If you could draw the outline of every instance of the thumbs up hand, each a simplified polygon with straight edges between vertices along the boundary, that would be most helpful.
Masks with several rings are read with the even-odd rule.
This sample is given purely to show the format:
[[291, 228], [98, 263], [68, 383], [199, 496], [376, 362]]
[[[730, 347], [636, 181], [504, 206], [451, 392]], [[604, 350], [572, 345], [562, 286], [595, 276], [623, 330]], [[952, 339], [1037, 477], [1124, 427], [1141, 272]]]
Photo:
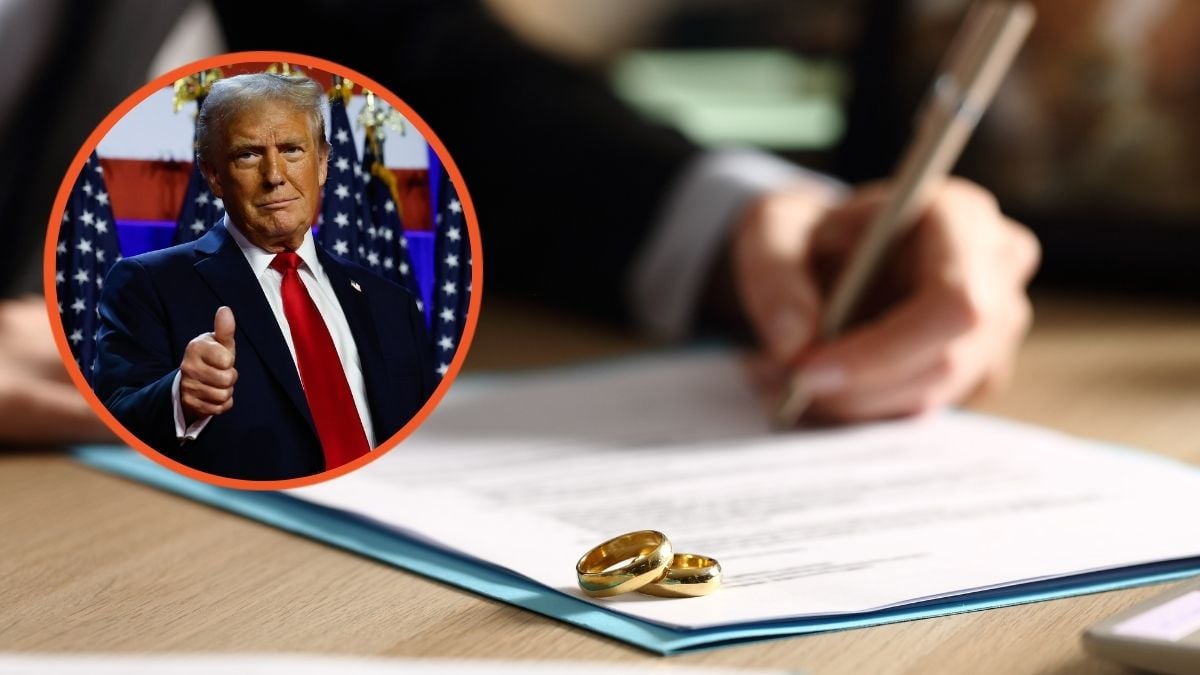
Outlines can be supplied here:
[[180, 402], [188, 426], [207, 416], [219, 415], [229, 410], [233, 404], [233, 389], [238, 374], [234, 367], [235, 357], [235, 344], [234, 337], [236, 325], [232, 309], [223, 305], [217, 311], [214, 317], [213, 331], [200, 334], [188, 343], [180, 368]]

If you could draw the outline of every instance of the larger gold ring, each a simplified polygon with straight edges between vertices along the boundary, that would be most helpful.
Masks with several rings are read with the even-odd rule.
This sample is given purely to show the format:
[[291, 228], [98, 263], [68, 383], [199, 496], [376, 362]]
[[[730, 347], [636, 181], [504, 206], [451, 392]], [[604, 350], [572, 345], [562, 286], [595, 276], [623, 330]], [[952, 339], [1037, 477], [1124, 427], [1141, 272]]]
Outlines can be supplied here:
[[674, 555], [666, 574], [659, 580], [638, 589], [641, 593], [663, 597], [696, 597], [711, 594], [719, 588], [722, 582], [722, 569], [717, 560], [709, 557], [686, 553], [679, 553]]
[[594, 597], [608, 597], [637, 590], [657, 580], [664, 575], [673, 557], [672, 545], [663, 533], [651, 529], [624, 534], [609, 540], [590, 550], [578, 561], [576, 567], [579, 586], [588, 595]]

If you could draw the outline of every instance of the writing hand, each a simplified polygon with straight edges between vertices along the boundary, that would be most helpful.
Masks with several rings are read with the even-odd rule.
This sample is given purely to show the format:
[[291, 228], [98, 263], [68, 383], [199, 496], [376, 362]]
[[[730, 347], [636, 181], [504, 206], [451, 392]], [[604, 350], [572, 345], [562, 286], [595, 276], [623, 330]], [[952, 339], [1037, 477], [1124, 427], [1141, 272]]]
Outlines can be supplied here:
[[[1032, 313], [1025, 289], [1041, 257], [1037, 241], [1025, 227], [1003, 216], [991, 194], [966, 180], [950, 180], [938, 190], [928, 210], [894, 248], [888, 267], [880, 273], [868, 302], [867, 318], [826, 344], [812, 338], [824, 296], [870, 219], [886, 200], [886, 186], [878, 185], [859, 190], [848, 201], [798, 223], [744, 222], [735, 240], [735, 262], [739, 245], [775, 262], [758, 268], [786, 273], [781, 260], [800, 260], [790, 282], [805, 290], [784, 295], [771, 277], [751, 268], [735, 269], [744, 306], [770, 354], [787, 367], [797, 367], [812, 399], [811, 414], [837, 421], [858, 421], [915, 414], [964, 400], [978, 389], [1002, 385], [1010, 373], [1014, 355], [1031, 322]], [[786, 309], [787, 296], [792, 310], [806, 322], [788, 341], [772, 318]], [[750, 212], [784, 218], [788, 199], [775, 195]], [[795, 240], [772, 241], [771, 232], [788, 231]]]

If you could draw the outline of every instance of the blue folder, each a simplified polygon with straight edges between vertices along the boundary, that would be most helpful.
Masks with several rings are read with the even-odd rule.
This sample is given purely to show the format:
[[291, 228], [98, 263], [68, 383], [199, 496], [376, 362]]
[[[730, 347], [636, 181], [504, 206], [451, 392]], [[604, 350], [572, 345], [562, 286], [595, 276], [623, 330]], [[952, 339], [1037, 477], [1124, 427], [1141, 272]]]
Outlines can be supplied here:
[[664, 655], [824, 631], [856, 628], [980, 610], [1164, 582], [1200, 574], [1200, 558], [1190, 558], [1035, 582], [917, 603], [896, 608], [843, 615], [765, 621], [696, 629], [673, 628], [631, 617], [543, 585], [512, 571], [437, 547], [351, 513], [311, 503], [277, 492], [240, 491], [208, 485], [175, 473], [126, 448], [93, 447], [76, 450], [76, 456], [87, 465], [163, 489], [307, 537], [604, 635]]

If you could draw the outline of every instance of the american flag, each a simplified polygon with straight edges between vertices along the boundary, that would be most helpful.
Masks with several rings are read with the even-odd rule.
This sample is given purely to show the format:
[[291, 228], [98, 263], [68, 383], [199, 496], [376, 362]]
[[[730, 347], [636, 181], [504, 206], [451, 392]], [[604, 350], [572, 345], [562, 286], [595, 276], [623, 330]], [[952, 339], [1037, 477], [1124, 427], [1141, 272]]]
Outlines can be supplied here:
[[363, 153], [364, 194], [370, 213], [370, 224], [366, 233], [367, 264], [387, 278], [403, 286], [420, 299], [421, 294], [412, 265], [394, 185], [395, 177], [383, 164], [383, 140], [376, 138], [374, 127], [367, 127]]
[[179, 244], [193, 241], [201, 237], [224, 218], [225, 212], [222, 201], [213, 194], [206, 179], [201, 172], [198, 157], [193, 162], [192, 170], [177, 220], [173, 244]]
[[95, 337], [99, 324], [97, 304], [102, 290], [104, 277], [121, 256], [112, 209], [101, 166], [94, 151], [85, 164], [69, 196], [62, 220], [56, 252], [56, 292], [59, 312], [72, 353], [84, 376], [90, 383], [95, 359]]
[[318, 220], [320, 243], [328, 250], [343, 258], [366, 265], [368, 251], [362, 242], [369, 225], [369, 212], [364, 205], [363, 192], [363, 173], [354, 144], [350, 123], [343, 101], [339, 96], [330, 103], [331, 141], [328, 176], [323, 190], [322, 207]]
[[435, 224], [435, 287], [433, 295], [434, 311], [432, 333], [435, 339], [436, 371], [439, 377], [446, 374], [465, 326], [471, 291], [471, 256], [463, 207], [452, 181], [443, 173], [439, 191], [439, 204]]

